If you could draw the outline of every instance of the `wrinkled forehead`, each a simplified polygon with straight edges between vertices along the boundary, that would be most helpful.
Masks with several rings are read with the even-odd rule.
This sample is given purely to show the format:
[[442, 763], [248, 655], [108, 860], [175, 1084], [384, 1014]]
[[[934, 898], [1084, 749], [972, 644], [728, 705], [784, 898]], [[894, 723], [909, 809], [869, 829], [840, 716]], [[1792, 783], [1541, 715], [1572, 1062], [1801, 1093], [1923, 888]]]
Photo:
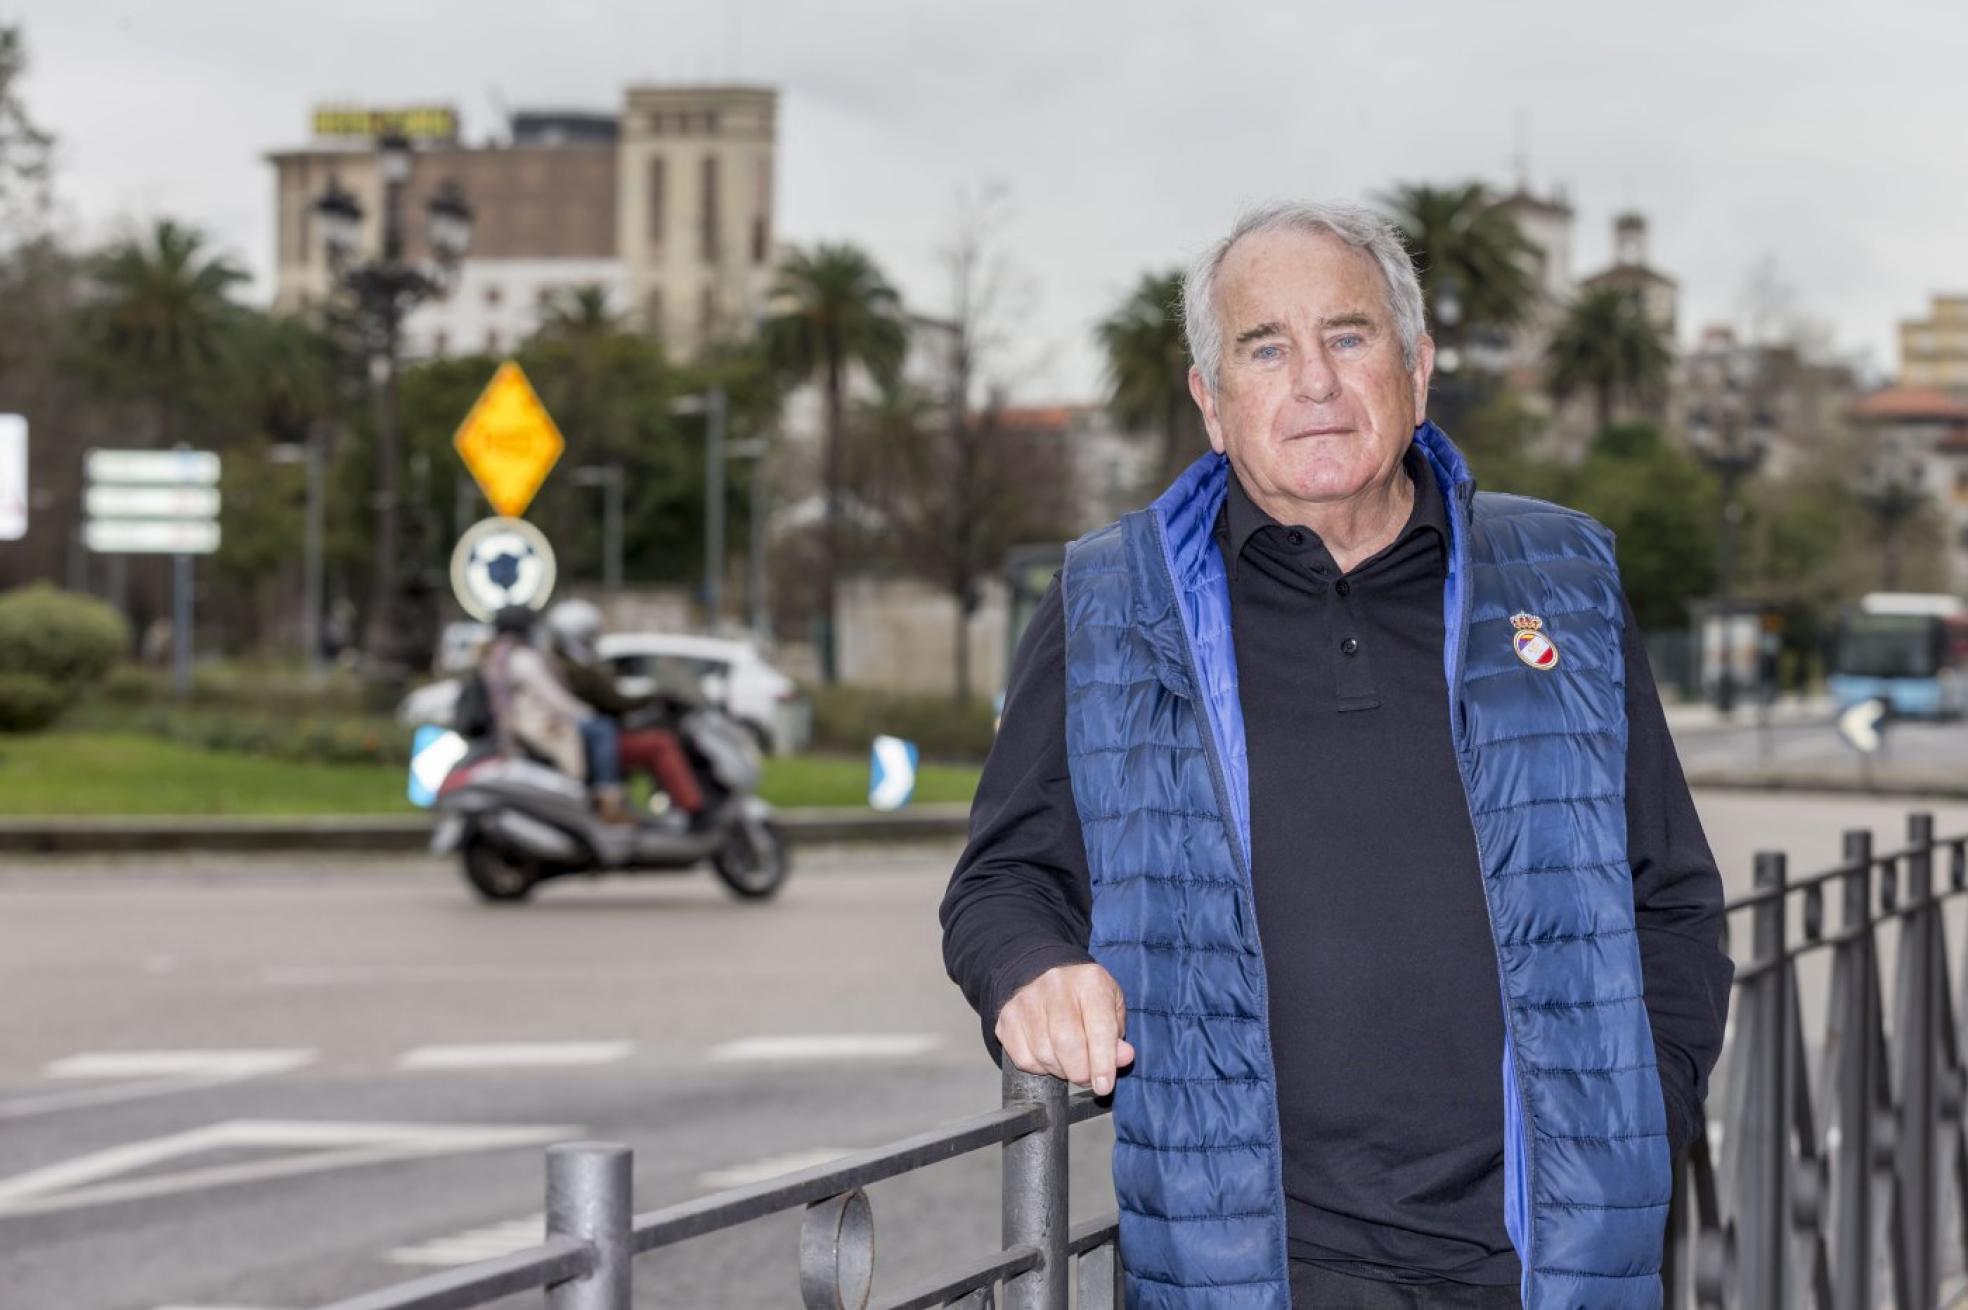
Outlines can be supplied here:
[[1287, 230], [1252, 233], [1237, 240], [1222, 257], [1214, 295], [1219, 319], [1232, 336], [1254, 321], [1318, 321], [1342, 315], [1360, 315], [1382, 324], [1391, 319], [1385, 280], [1370, 253], [1328, 233]]

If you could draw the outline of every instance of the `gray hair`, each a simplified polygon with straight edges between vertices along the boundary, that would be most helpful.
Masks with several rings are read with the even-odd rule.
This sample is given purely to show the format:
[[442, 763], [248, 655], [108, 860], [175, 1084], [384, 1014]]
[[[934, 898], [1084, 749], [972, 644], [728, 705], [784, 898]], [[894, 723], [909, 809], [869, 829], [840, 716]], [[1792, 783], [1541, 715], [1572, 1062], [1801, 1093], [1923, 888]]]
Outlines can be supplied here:
[[1215, 303], [1216, 279], [1230, 250], [1245, 237], [1272, 232], [1291, 231], [1329, 235], [1366, 252], [1376, 261], [1386, 286], [1388, 308], [1393, 318], [1406, 368], [1414, 368], [1420, 339], [1425, 330], [1423, 294], [1411, 259], [1398, 230], [1389, 221], [1364, 207], [1334, 203], [1275, 202], [1245, 211], [1227, 236], [1200, 253], [1184, 278], [1182, 301], [1184, 324], [1192, 356], [1211, 392], [1217, 389], [1223, 350], [1223, 328]]

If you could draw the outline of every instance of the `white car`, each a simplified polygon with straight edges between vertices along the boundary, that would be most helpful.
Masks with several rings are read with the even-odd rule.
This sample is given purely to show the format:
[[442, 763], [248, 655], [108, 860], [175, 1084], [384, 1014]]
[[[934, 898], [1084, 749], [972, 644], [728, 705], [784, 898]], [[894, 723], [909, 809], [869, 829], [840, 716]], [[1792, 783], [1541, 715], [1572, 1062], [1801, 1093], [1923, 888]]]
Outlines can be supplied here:
[[597, 643], [597, 653], [612, 670], [625, 694], [640, 695], [661, 687], [695, 686], [706, 700], [722, 709], [752, 732], [762, 749], [774, 754], [791, 754], [805, 748], [811, 737], [811, 707], [793, 680], [767, 662], [756, 646], [749, 641], [685, 634], [649, 633], [616, 633], [602, 636]]

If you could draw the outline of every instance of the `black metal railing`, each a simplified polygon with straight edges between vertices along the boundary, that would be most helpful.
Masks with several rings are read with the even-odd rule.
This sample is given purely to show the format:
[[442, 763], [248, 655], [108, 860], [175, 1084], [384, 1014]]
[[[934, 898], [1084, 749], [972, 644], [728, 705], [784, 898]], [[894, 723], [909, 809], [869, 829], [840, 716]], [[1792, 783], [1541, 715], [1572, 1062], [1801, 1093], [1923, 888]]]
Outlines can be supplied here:
[[[1715, 1079], [1710, 1136], [1677, 1159], [1664, 1274], [1669, 1309], [1814, 1310], [1939, 1307], [1947, 1256], [1968, 1257], [1968, 1140], [1963, 1131], [1965, 1073], [1943, 911], [1968, 891], [1968, 834], [1937, 840], [1931, 815], [1911, 814], [1905, 848], [1875, 853], [1870, 832], [1846, 832], [1838, 866], [1791, 881], [1784, 854], [1758, 854], [1753, 891], [1728, 904], [1729, 920], [1750, 920], [1749, 954], [1738, 957], [1730, 1038]], [[548, 1148], [546, 1241], [528, 1250], [339, 1302], [326, 1310], [471, 1310], [516, 1292], [545, 1288], [551, 1310], [629, 1310], [635, 1256], [804, 1206], [797, 1263], [803, 1304], [811, 1310], [1066, 1309], [1075, 1280], [1079, 1310], [1120, 1307], [1121, 1266], [1113, 1215], [1071, 1227], [1067, 1201], [1068, 1127], [1107, 1112], [1089, 1095], [1007, 1067], [1001, 1109], [818, 1168], [637, 1216], [632, 1213], [631, 1152], [623, 1145], [572, 1142]], [[877, 1302], [869, 1185], [994, 1146], [1003, 1149], [1002, 1244]], [[1830, 957], [1821, 1041], [1807, 1044], [1801, 967]], [[1890, 1027], [1880, 959], [1888, 951], [1898, 956]], [[1943, 1173], [1953, 1172], [1954, 1222], [1944, 1231]], [[1841, 907], [1837, 926], [1826, 923], [1825, 901], [1835, 894]], [[1946, 859], [1946, 885], [1936, 886], [1936, 861]]]
[[[1794, 881], [1780, 852], [1756, 856], [1754, 890], [1728, 904], [1731, 920], [1750, 920], [1749, 951], [1738, 959], [1730, 1039], [1710, 1102], [1711, 1139], [1699, 1142], [1678, 1161], [1665, 1271], [1668, 1307], [1846, 1310], [1941, 1306], [1945, 1266], [1968, 1253], [1968, 1146], [1962, 1133], [1964, 1072], [1945, 922], [1947, 906], [1968, 891], [1968, 834], [1937, 840], [1931, 815], [1909, 815], [1907, 846], [1879, 854], [1866, 830], [1845, 832], [1839, 865]], [[1808, 1044], [1800, 964], [1830, 956], [1821, 1040]], [[1880, 958], [1889, 949], [1898, 955], [1889, 1027]], [[1944, 1233], [1944, 1172], [1954, 1178], [1954, 1224]], [[1837, 925], [1828, 924], [1824, 904], [1835, 895], [1840, 905]], [[1945, 858], [1945, 885], [1936, 885], [1937, 860]]]

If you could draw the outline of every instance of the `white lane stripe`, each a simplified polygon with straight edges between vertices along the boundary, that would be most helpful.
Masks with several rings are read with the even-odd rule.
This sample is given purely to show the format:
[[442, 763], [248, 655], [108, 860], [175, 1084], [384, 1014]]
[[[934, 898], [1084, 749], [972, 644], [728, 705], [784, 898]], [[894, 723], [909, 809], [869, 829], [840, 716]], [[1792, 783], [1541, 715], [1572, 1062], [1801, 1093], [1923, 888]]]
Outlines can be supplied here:
[[[239, 1120], [227, 1122], [100, 1151], [0, 1180], [0, 1216], [52, 1212], [385, 1162], [543, 1144], [576, 1136], [580, 1129], [568, 1126], [540, 1126]], [[293, 1154], [229, 1165], [197, 1168], [117, 1182], [109, 1181], [120, 1175], [213, 1151], [239, 1148], [264, 1150], [286, 1148]]]
[[545, 1214], [535, 1214], [527, 1217], [472, 1230], [391, 1251], [385, 1258], [394, 1264], [423, 1267], [454, 1267], [506, 1256], [539, 1244], [545, 1239]]
[[815, 1035], [763, 1036], [743, 1039], [719, 1045], [711, 1050], [708, 1058], [714, 1062], [776, 1061], [813, 1061], [899, 1058], [926, 1054], [942, 1045], [942, 1037], [931, 1034], [821, 1034]]
[[771, 1157], [752, 1163], [709, 1172], [700, 1176], [700, 1185], [712, 1191], [721, 1191], [760, 1183], [838, 1160], [849, 1155], [849, 1151], [833, 1148], [818, 1148], [813, 1150]]
[[234, 1079], [289, 1072], [313, 1062], [316, 1053], [310, 1049], [289, 1048], [253, 1050], [143, 1050], [85, 1053], [53, 1062], [45, 1070], [47, 1077], [62, 1079], [88, 1079], [162, 1077]]
[[434, 1045], [412, 1049], [398, 1058], [395, 1066], [401, 1070], [443, 1070], [596, 1065], [617, 1062], [632, 1053], [635, 1044], [628, 1041], [602, 1041], [598, 1042], [558, 1042], [464, 1045]]

